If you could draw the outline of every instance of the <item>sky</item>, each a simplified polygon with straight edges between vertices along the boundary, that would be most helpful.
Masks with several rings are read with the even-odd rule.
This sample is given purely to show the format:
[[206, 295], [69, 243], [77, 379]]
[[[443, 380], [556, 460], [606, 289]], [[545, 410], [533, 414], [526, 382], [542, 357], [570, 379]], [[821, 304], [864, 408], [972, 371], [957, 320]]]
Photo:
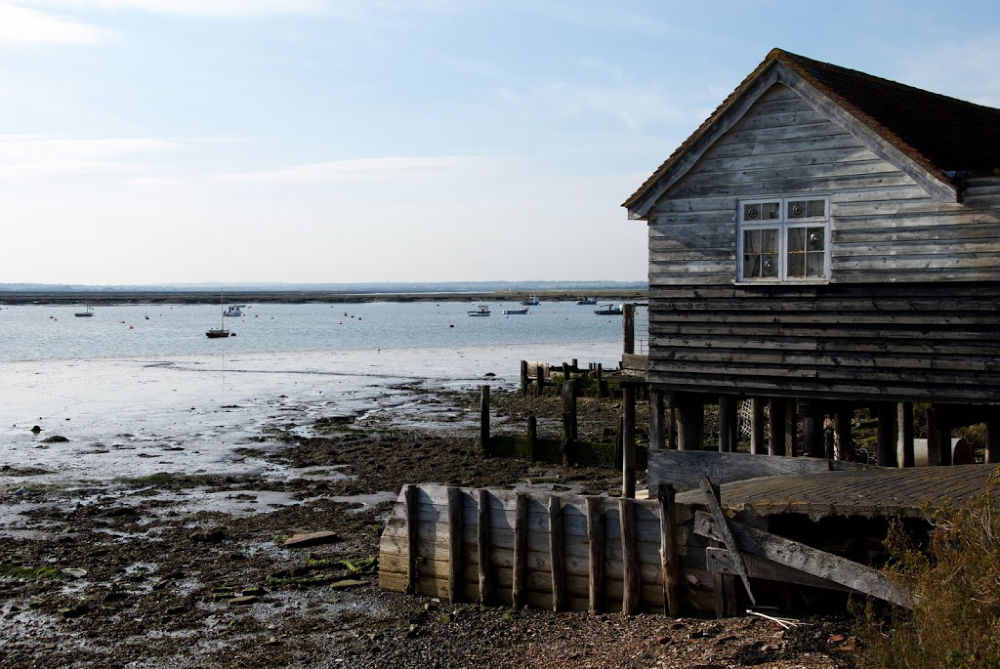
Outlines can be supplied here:
[[647, 251], [644, 222], [629, 220], [621, 204], [774, 47], [982, 104], [1000, 107], [1000, 3], [903, 1], [651, 0], [0, 0], [0, 283], [143, 284], [165, 283], [597, 280], [645, 280]]

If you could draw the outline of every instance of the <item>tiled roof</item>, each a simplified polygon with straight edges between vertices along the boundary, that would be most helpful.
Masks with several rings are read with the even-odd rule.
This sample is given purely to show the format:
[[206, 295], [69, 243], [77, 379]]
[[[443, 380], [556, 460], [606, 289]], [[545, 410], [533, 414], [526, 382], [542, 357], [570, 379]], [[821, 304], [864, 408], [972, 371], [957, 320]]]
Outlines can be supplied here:
[[1000, 169], [1000, 110], [937, 94], [857, 71], [810, 59], [774, 48], [764, 60], [691, 136], [657, 169], [622, 206], [631, 207], [651, 188], [757, 78], [775, 62], [780, 62], [888, 142], [945, 182], [955, 173], [982, 173]]

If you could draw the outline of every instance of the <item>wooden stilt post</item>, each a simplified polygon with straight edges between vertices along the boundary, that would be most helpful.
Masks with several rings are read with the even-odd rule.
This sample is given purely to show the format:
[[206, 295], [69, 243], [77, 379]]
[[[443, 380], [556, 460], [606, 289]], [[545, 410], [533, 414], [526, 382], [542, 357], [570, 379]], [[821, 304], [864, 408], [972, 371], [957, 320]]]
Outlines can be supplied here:
[[540, 459], [540, 452], [537, 436], [537, 417], [533, 414], [528, 416], [527, 436], [530, 458], [532, 461], [536, 461]]
[[607, 385], [603, 377], [603, 363], [598, 363], [596, 367], [596, 376], [598, 391], [598, 397], [603, 398], [607, 397], [608, 393]]
[[572, 454], [574, 446], [578, 438], [576, 385], [571, 381], [565, 381], [562, 388], [563, 412], [563, 427], [562, 446], [563, 464], [568, 464], [573, 461]]
[[623, 454], [622, 463], [623, 481], [622, 496], [628, 498], [635, 498], [636, 469], [635, 410], [635, 385], [631, 383], [622, 383], [623, 397]]
[[635, 318], [635, 304], [625, 304], [623, 307], [623, 354], [633, 354], [635, 350], [635, 330], [634, 326]]
[[823, 439], [823, 416], [819, 403], [815, 401], [804, 401], [800, 403], [803, 416], [803, 454], [810, 457], [825, 457], [825, 445]]
[[587, 527], [589, 562], [589, 609], [592, 614], [600, 613], [604, 608], [604, 552], [605, 534], [604, 519], [600, 506], [600, 498], [589, 496], [584, 499], [587, 519]]
[[565, 610], [566, 604], [566, 575], [564, 567], [563, 540], [563, 528], [560, 498], [554, 495], [548, 499], [550, 567], [553, 611]]
[[764, 400], [758, 397], [751, 398], [751, 421], [750, 452], [753, 454], [763, 454], [767, 452], [764, 436], [765, 419]]
[[703, 406], [700, 398], [688, 395], [681, 396], [677, 395], [678, 405], [677, 426], [678, 436], [678, 450], [701, 450], [703, 437], [704, 423]]
[[663, 450], [666, 446], [665, 414], [664, 407], [664, 397], [662, 391], [652, 388], [649, 392], [649, 446], [650, 450]]
[[897, 428], [897, 459], [900, 467], [915, 467], [913, 402], [899, 402], [896, 406]]
[[528, 363], [526, 360], [520, 360], [520, 391], [522, 395], [527, 394], [528, 384], [529, 386]]
[[939, 465], [948, 466], [952, 464], [951, 427], [947, 414], [937, 406], [931, 405], [927, 411], [928, 455], [928, 464], [932, 466]]
[[797, 430], [798, 416], [798, 410], [797, 401], [793, 399], [789, 399], [785, 401], [785, 410], [784, 415], [785, 423], [785, 427], [783, 432], [785, 440], [785, 445], [783, 454], [787, 456], [796, 456], [798, 452]]
[[418, 577], [418, 519], [417, 509], [418, 501], [417, 497], [418, 489], [416, 485], [411, 484], [406, 486], [404, 494], [407, 531], [407, 539], [408, 553], [406, 594], [415, 594]]
[[680, 606], [678, 588], [680, 575], [677, 546], [675, 512], [675, 491], [673, 486], [668, 484], [659, 484], [657, 494], [660, 515], [661, 565], [661, 572], [664, 594], [664, 612], [673, 617], [678, 617], [680, 613]]
[[986, 423], [986, 435], [985, 462], [988, 464], [995, 464], [1000, 462], [1000, 411], [995, 407], [991, 407], [988, 411], [988, 415]]
[[478, 578], [480, 602], [486, 605], [493, 604], [495, 587], [494, 589], [493, 571], [491, 563], [491, 528], [489, 506], [489, 494], [486, 489], [480, 488], [478, 492], [477, 523], [477, 545]]
[[721, 396], [719, 399], [719, 437], [718, 450], [721, 452], [735, 452], [736, 448], [736, 423], [737, 419], [736, 404], [736, 398], [731, 396]]
[[622, 611], [623, 615], [634, 615], [638, 610], [640, 598], [640, 585], [639, 562], [637, 553], [636, 530], [634, 507], [635, 499], [623, 498], [618, 498], [619, 515], [621, 534], [623, 573], [623, 588]]
[[855, 459], [855, 455], [852, 432], [852, 421], [853, 411], [850, 407], [842, 406], [837, 409], [834, 415], [834, 428], [835, 458], [841, 460], [852, 461]]
[[880, 466], [897, 467], [896, 447], [897, 443], [896, 431], [897, 423], [896, 407], [888, 403], [880, 403], [877, 410], [878, 423], [877, 434], [877, 461]]
[[536, 368], [536, 393], [539, 397], [544, 394], [545, 380], [545, 370], [543, 365], [537, 363]]
[[527, 526], [528, 522], [527, 511], [527, 493], [517, 493], [515, 499], [514, 530], [514, 545], [512, 583], [512, 605], [516, 608], [522, 607], [526, 603], [527, 589], [526, 577], [527, 573]]
[[481, 428], [480, 439], [482, 452], [486, 455], [490, 454], [489, 446], [490, 438], [490, 414], [489, 410], [490, 400], [490, 385], [481, 385], [481, 397], [480, 408]]
[[463, 535], [463, 494], [460, 488], [450, 486], [447, 490], [449, 535], [448, 533], [449, 559], [448, 588], [450, 601], [454, 603], [463, 601], [464, 597], [463, 579], [464, 565]]
[[768, 455], [785, 455], [786, 441], [785, 429], [786, 427], [786, 412], [787, 404], [785, 400], [776, 398], [769, 401], [769, 429], [770, 435], [768, 445]]

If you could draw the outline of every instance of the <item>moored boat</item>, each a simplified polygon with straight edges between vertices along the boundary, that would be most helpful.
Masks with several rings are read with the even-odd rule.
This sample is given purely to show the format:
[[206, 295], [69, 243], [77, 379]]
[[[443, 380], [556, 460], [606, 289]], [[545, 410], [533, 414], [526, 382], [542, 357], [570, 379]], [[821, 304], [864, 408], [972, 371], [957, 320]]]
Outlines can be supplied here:
[[595, 314], [600, 315], [622, 315], [623, 310], [621, 305], [605, 304], [600, 307], [594, 311]]
[[491, 315], [490, 310], [488, 306], [484, 304], [479, 304], [476, 310], [470, 310], [466, 313], [472, 317], [487, 317]]
[[536, 296], [530, 296], [520, 301], [520, 304], [524, 306], [536, 306], [540, 304], [540, 299]]
[[507, 309], [503, 310], [503, 315], [525, 315], [529, 312], [529, 308], [526, 307], [522, 309]]
[[597, 299], [593, 297], [589, 297], [581, 296], [576, 303], [578, 305], [597, 305]]

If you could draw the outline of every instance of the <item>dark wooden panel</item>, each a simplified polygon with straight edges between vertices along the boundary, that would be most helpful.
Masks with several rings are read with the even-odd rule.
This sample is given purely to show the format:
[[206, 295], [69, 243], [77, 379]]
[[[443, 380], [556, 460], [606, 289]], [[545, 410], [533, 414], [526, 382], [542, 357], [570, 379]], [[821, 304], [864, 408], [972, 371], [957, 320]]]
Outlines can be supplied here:
[[676, 391], [722, 392], [784, 396], [797, 394], [860, 400], [921, 399], [978, 404], [1000, 403], [1000, 282], [896, 284], [875, 285], [753, 286], [704, 286], [693, 289], [653, 287], [650, 294], [650, 351], [649, 380]]

